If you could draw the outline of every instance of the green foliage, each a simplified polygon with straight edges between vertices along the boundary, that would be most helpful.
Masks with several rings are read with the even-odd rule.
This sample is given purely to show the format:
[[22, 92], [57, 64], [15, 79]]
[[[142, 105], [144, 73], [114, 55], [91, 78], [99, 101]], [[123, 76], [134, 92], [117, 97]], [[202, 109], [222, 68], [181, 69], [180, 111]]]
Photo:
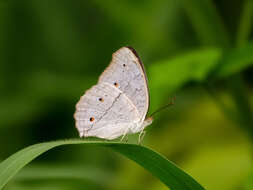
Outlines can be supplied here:
[[182, 55], [169, 60], [159, 62], [153, 65], [150, 70], [150, 75], [152, 79], [150, 82], [152, 87], [151, 92], [151, 96], [155, 102], [154, 105], [159, 105], [158, 101], [164, 100], [165, 96], [169, 93], [174, 93], [178, 89], [188, 82], [193, 81], [201, 82], [205, 80], [210, 72], [218, 65], [218, 61], [221, 56], [221, 51], [217, 49], [208, 49], [204, 50], [194, 50], [196, 51], [186, 53]]
[[67, 140], [61, 141], [49, 142], [33, 145], [26, 148], [16, 153], [8, 158], [0, 164], [0, 188], [2, 188], [18, 171], [35, 158], [41, 154], [55, 147], [63, 145], [78, 144], [94, 145], [108, 147], [118, 152], [139, 164], [149, 171], [155, 176], [157, 177], [164, 183], [173, 190], [181, 190], [186, 189], [193, 190], [205, 190], [196, 181], [168, 160], [157, 153], [148, 148], [132, 144], [105, 142], [97, 141], [97, 142], [78, 140]]
[[227, 51], [223, 56], [220, 62], [219, 68], [217, 68], [217, 74], [216, 72], [217, 77], [228, 77], [232, 75], [236, 74], [251, 66], [253, 63], [253, 53], [252, 55], [253, 49], [253, 43], [251, 42], [242, 47], [233, 49], [231, 51]]
[[152, 79], [150, 82], [152, 87], [151, 92], [153, 92], [152, 96], [155, 102], [155, 105], [159, 104], [159, 100], [164, 100], [165, 97], [163, 95], [175, 93], [179, 88], [188, 83], [193, 81], [195, 82], [202, 83], [206, 81], [211, 78], [213, 80], [217, 78], [223, 78], [231, 76], [236, 74], [251, 66], [253, 63], [253, 47], [252, 43], [249, 43], [244, 46], [240, 48], [236, 48], [228, 51], [223, 52], [221, 49], [216, 48], [203, 49], [185, 53], [176, 57], [171, 59], [158, 62], [150, 68], [150, 75]]
[[228, 46], [229, 42], [229, 36], [224, 26], [224, 24], [220, 17], [212, 0], [193, 0], [189, 1], [185, 0], [181, 0], [184, 8], [186, 11], [187, 15], [189, 18], [194, 29], [197, 34], [200, 41], [203, 45], [214, 45], [224, 47], [224, 46]]

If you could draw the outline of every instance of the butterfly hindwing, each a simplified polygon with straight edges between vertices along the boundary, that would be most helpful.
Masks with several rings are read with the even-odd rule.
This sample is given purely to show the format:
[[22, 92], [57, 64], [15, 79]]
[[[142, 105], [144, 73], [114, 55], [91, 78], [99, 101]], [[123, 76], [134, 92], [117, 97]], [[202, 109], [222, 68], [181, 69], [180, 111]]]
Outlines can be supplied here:
[[96, 136], [101, 138], [112, 139], [117, 137], [123, 135], [133, 122], [138, 122], [140, 117], [136, 108], [124, 94], [124, 93], [109, 83], [104, 82], [98, 84], [94, 86], [90, 89], [86, 91], [85, 95], [81, 97], [80, 101], [76, 104], [76, 111], [74, 116], [76, 121], [76, 126], [81, 136]]

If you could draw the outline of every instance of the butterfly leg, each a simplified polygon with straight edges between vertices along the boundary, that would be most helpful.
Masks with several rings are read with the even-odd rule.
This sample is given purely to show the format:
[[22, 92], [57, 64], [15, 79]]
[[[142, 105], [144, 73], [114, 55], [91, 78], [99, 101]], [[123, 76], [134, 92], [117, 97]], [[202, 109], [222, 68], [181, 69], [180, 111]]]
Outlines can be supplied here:
[[128, 140], [128, 135], [125, 135], [124, 142], [126, 142], [127, 144]]
[[[126, 139], [126, 143], [128, 140], [127, 131], [125, 132], [124, 133], [120, 141], [122, 142], [124, 139]], [[125, 138], [125, 137], [126, 137], [127, 138]]]
[[141, 143], [144, 138], [146, 131], [142, 130], [139, 135], [138, 142], [139, 145], [141, 145]]

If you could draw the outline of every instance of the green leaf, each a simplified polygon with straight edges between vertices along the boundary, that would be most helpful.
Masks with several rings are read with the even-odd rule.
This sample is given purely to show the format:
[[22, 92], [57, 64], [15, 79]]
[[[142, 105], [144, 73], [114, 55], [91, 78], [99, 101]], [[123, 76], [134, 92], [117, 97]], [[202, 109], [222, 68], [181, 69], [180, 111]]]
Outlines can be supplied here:
[[114, 142], [92, 141], [87, 141], [79, 139], [73, 139], [71, 140], [62, 140], [50, 142], [41, 143], [30, 146], [19, 151], [11, 156], [5, 160], [0, 164], [0, 188], [3, 188], [6, 183], [23, 167], [41, 154], [55, 147], [63, 145], [78, 144], [85, 144], [91, 146], [93, 145], [111, 148], [115, 151], [120, 153], [125, 156], [134, 161], [149, 171], [155, 176], [159, 178], [163, 183], [173, 190], [204, 190], [204, 188], [199, 184], [191, 177], [175, 165], [169, 161], [164, 157], [150, 149], [145, 147], [133, 144], [121, 143]]
[[239, 46], [244, 45], [247, 41], [250, 35], [252, 26], [252, 21], [253, 13], [252, 15], [253, 5], [253, 1], [251, 0], [245, 0], [243, 4], [243, 6], [240, 20], [238, 28], [237, 37], [236, 42], [238, 47]]
[[[87, 189], [103, 189], [107, 189], [112, 186], [112, 180], [116, 178], [116, 173], [113, 173], [109, 170], [105, 168], [98, 168], [93, 165], [90, 166], [86, 164], [76, 164], [75, 162], [71, 164], [62, 163], [60, 164], [56, 163], [36, 164], [29, 164], [18, 173], [13, 180], [8, 183], [5, 188], [8, 189], [14, 189], [18, 190], [23, 189], [30, 190], [37, 189], [35, 190], [44, 189], [54, 189], [83, 189], [84, 186], [86, 190]], [[40, 184], [43, 183], [43, 185]]]
[[220, 58], [222, 54], [221, 50], [213, 48], [207, 49], [202, 49], [189, 52], [183, 54], [169, 60], [162, 61], [152, 65], [149, 70], [150, 82], [150, 88], [151, 98], [154, 105], [158, 106], [163, 98], [160, 96], [166, 96], [171, 93], [173, 93], [183, 85], [190, 81], [195, 81], [200, 82], [204, 81], [209, 73], [216, 68], [219, 62]]
[[152, 78], [151, 83], [152, 87], [159, 88], [165, 85], [168, 87], [170, 92], [175, 91], [179, 87], [180, 87], [182, 83], [192, 80], [201, 81], [206, 78], [207, 74], [218, 64], [219, 59], [221, 55], [221, 51], [217, 49], [207, 49], [203, 50], [198, 50], [192, 51], [176, 57], [169, 60], [158, 62], [150, 67], [150, 74]]
[[240, 72], [253, 64], [253, 42], [251, 42], [242, 47], [231, 49], [224, 52], [220, 49], [216, 48], [201, 49], [184, 53], [168, 60], [157, 62], [150, 67], [149, 68], [149, 72], [150, 84], [150, 91], [153, 105], [159, 105], [164, 99], [169, 94], [173, 93], [180, 88], [185, 84], [192, 81], [199, 82], [204, 82], [210, 76], [211, 76], [217, 79], [230, 76]]
[[186, 12], [187, 16], [190, 20], [202, 44], [207, 45], [217, 45], [220, 47], [227, 47], [229, 44], [229, 40], [228, 36], [229, 36], [227, 32], [223, 22], [214, 4], [211, 0], [181, 0], [182, 3]]
[[224, 54], [222, 57], [220, 61], [219, 67], [217, 69], [216, 75], [219, 77], [226, 77], [230, 75], [232, 75], [239, 72], [253, 64], [253, 42], [251, 42], [240, 48], [236, 48], [225, 53]]
[[102, 184], [109, 185], [111, 180], [115, 177], [111, 172], [112, 171], [104, 170], [100, 170], [102, 169], [86, 166], [73, 164], [69, 166], [64, 164], [50, 164], [46, 163], [48, 164], [41, 164], [37, 165], [31, 164], [27, 166], [15, 176], [15, 182], [25, 181], [42, 180], [62, 179], [77, 180], [84, 180], [96, 183]]

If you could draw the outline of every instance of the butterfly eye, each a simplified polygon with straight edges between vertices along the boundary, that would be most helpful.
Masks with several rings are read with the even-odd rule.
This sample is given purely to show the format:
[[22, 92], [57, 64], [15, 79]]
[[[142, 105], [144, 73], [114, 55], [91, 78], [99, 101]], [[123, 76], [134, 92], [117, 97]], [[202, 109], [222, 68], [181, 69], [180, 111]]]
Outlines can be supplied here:
[[114, 86], [118, 87], [118, 83], [116, 82], [114, 82]]
[[102, 102], [105, 100], [103, 98], [99, 98], [99, 101]]
[[127, 66], [125, 65], [127, 64], [123, 64], [123, 67]]
[[91, 117], [90, 120], [92, 122], [95, 120], [94, 117]]

